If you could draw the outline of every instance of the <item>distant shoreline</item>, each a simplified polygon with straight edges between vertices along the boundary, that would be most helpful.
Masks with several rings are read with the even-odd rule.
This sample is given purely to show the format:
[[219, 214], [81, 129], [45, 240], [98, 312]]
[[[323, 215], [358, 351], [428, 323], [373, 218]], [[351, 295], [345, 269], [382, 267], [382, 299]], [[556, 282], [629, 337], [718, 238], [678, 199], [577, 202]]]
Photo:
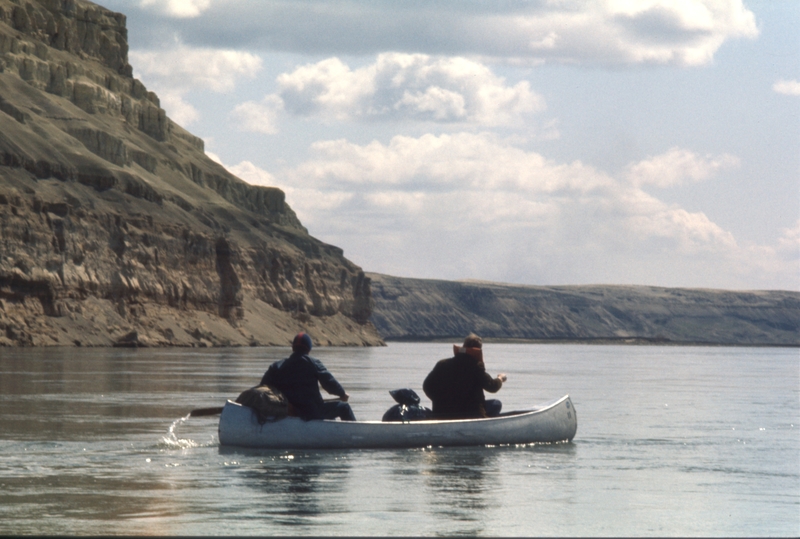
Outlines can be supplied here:
[[800, 291], [747, 291], [671, 288], [648, 286], [531, 286], [402, 278], [369, 273], [374, 303], [371, 320], [385, 341], [459, 342], [468, 333], [475, 332], [488, 342], [551, 344], [584, 344], [694, 346], [800, 347]]
[[[566, 344], [652, 346], [720, 347], [755, 348], [800, 348], [800, 344], [794, 343], [740, 343], [675, 341], [656, 339], [624, 337], [620, 338], [557, 339], [531, 339], [482, 337], [483, 343], [504, 344], [531, 344], [562, 345]], [[384, 339], [387, 344], [394, 342], [416, 343], [460, 343], [464, 336], [455, 336], [453, 337], [433, 337], [429, 338], [415, 337], [400, 338], [396, 337]]]

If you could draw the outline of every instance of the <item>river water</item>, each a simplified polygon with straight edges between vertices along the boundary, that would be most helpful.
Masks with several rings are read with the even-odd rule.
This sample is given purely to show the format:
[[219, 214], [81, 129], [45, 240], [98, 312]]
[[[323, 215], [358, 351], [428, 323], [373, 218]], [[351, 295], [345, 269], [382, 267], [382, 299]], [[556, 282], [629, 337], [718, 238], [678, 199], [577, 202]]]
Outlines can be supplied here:
[[[192, 349], [0, 349], [0, 534], [339, 535], [634, 536], [800, 536], [800, 352], [794, 348], [747, 348], [500, 344], [487, 343], [485, 353], [489, 373], [507, 372], [508, 380], [498, 395], [506, 410], [523, 409], [570, 393], [578, 415], [578, 432], [572, 443], [501, 447], [325, 451], [253, 451], [219, 447], [216, 417], [185, 418], [191, 409], [220, 405], [257, 382], [270, 362], [287, 356], [288, 348]], [[393, 402], [387, 391], [408, 386], [422, 395], [421, 383], [434, 361], [447, 356], [451, 346], [440, 343], [393, 343], [383, 348], [322, 348], [313, 350], [351, 394], [351, 404], [358, 419], [378, 419]]]

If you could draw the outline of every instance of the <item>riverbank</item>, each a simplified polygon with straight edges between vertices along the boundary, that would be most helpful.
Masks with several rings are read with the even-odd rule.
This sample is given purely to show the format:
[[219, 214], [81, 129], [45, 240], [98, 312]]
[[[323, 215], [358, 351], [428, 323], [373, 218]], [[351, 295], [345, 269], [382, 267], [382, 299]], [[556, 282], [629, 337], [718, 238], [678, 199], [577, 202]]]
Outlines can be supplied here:
[[758, 346], [800, 346], [800, 293], [789, 291], [742, 291], [610, 285], [564, 286], [531, 286], [484, 282], [413, 279], [369, 273], [374, 301], [372, 322], [386, 341], [458, 341], [470, 332], [476, 332], [487, 341], [503, 342], [552, 343]]

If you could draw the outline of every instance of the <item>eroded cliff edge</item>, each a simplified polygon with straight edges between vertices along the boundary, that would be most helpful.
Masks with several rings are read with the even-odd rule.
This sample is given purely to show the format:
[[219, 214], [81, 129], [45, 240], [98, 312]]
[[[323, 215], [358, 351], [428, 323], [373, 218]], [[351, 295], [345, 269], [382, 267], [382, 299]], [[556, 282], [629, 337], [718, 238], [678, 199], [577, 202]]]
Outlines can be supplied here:
[[307, 329], [319, 344], [374, 345], [383, 343], [370, 320], [372, 304], [369, 278], [338, 249], [310, 237], [278, 189], [250, 186], [204, 155], [203, 141], [169, 120], [157, 97], [133, 77], [128, 57], [126, 17], [84, 0], [0, 0], [0, 345], [133, 345], [287, 345], [295, 331]]
[[457, 343], [472, 330], [488, 339], [545, 342], [629, 343], [777, 346], [800, 346], [800, 293], [788, 291], [737, 291], [630, 286], [528, 286], [481, 282], [466, 282], [401, 278], [369, 273], [375, 304], [372, 320], [386, 340], [452, 340]]

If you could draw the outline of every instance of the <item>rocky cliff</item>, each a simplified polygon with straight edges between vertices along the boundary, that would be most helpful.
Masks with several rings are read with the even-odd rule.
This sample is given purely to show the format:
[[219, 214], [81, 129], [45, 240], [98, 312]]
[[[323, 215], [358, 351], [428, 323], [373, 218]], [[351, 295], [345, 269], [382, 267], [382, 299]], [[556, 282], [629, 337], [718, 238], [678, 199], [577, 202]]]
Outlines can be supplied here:
[[375, 304], [372, 320], [386, 340], [448, 339], [457, 342], [472, 330], [489, 339], [552, 342], [584, 342], [800, 346], [800, 293], [784, 291], [758, 291], [748, 292], [632, 286], [565, 286], [543, 287], [506, 285], [494, 283], [406, 279], [370, 273]]
[[133, 77], [129, 62], [125, 16], [83, 0], [0, 0], [0, 345], [88, 345], [99, 346], [287, 344], [294, 332], [305, 328], [321, 344], [371, 345], [383, 342], [370, 322], [372, 303], [369, 278], [338, 249], [310, 237], [278, 189], [250, 186], [205, 156], [202, 141], [169, 120], [157, 97]]

